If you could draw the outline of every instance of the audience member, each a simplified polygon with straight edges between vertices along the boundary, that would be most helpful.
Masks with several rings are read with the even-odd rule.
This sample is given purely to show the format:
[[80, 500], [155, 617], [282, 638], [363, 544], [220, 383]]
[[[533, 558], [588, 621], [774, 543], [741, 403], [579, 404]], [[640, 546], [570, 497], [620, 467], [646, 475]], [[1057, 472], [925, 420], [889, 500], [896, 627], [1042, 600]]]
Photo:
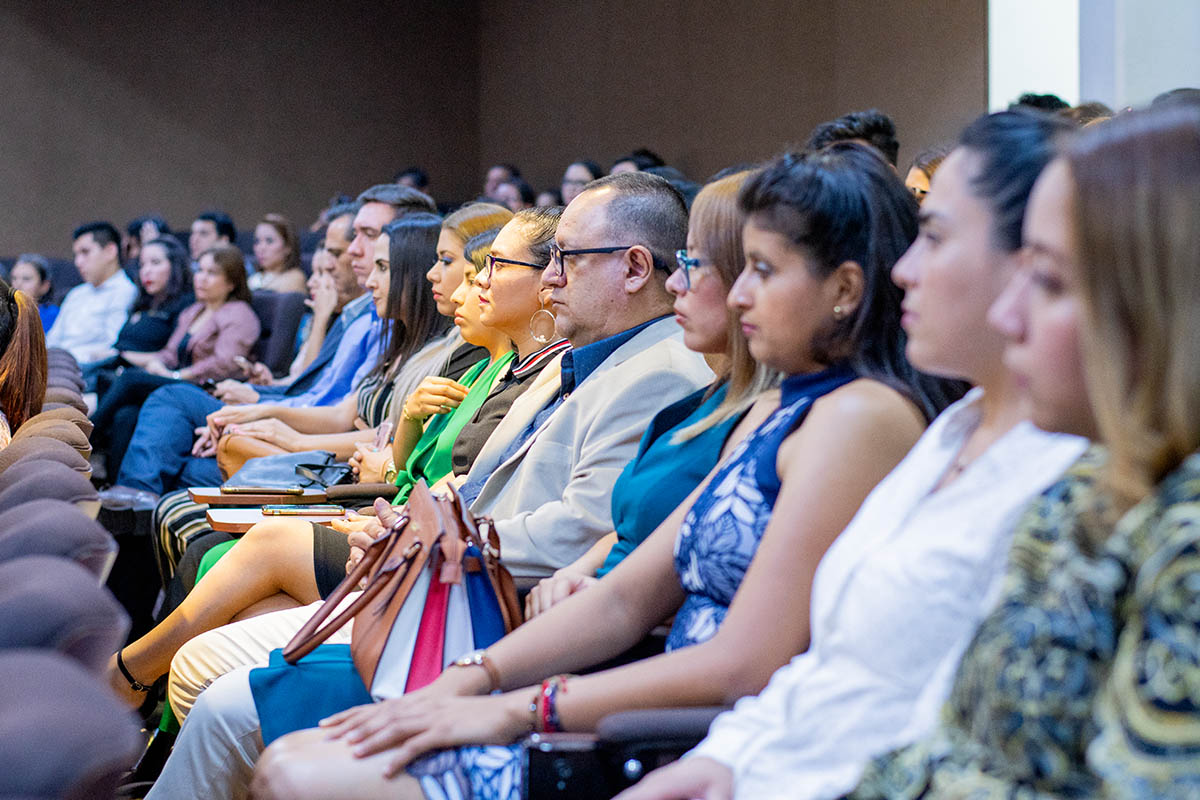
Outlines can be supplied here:
[[[939, 172], [921, 214], [921, 233], [891, 273], [903, 290], [909, 360], [925, 371], [970, 380], [977, 388], [935, 420], [905, 460], [873, 491], [819, 566], [813, 585], [813, 631], [808, 650], [777, 671], [764, 691], [716, 719], [705, 741], [682, 761], [647, 777], [621, 800], [643, 800], [711, 796], [747, 798], [768, 796], [784, 785], [792, 797], [833, 798], [852, 788], [869, 759], [934, 727], [955, 666], [973, 633], [996, 599], [1014, 526], [1026, 505], [1057, 478], [1085, 450], [1085, 440], [1040, 432], [1027, 421], [1027, 405], [1015, 376], [1003, 364], [1004, 337], [988, 327], [985, 314], [1019, 266], [1021, 226], [1031, 186], [1053, 154], [1053, 137], [1067, 127], [1048, 116], [1007, 113], [981, 117], [968, 127]], [[836, 727], [819, 723], [836, 718]]]
[[630, 153], [616, 159], [609, 171], [610, 176], [627, 172], [643, 171], [653, 167], [660, 167], [665, 165], [665, 161], [655, 152], [644, 147], [635, 149]]
[[894, 123], [890, 117], [878, 109], [851, 112], [835, 119], [818, 125], [810, 134], [805, 147], [809, 150], [818, 150], [835, 142], [846, 141], [856, 141], [870, 146], [883, 156], [893, 167], [897, 166], [899, 147]]
[[921, 151], [914, 158], [904, 180], [906, 186], [921, 205], [925, 198], [929, 191], [933, 176], [949, 152], [948, 148], [940, 147], [932, 147]]
[[10, 272], [9, 278], [12, 288], [26, 293], [37, 305], [43, 330], [49, 331], [58, 315], [59, 307], [52, 302], [53, 287], [50, 276], [49, 262], [45, 257], [38, 254], [22, 254], [16, 260]]
[[494, 198], [515, 213], [521, 210], [534, 207], [537, 195], [531, 186], [523, 179], [518, 176], [511, 178], [500, 183], [495, 191]]
[[700, 190], [701, 186], [688, 178], [681, 170], [670, 166], [658, 166], [645, 169], [646, 173], [657, 175], [667, 180], [680, 193], [689, 209], [693, 201]]
[[551, 208], [564, 206], [561, 194], [558, 189], [547, 189], [538, 193], [535, 200], [535, 207], [544, 208]]
[[156, 352], [121, 351], [120, 358], [134, 367], [121, 371], [99, 401], [92, 417], [95, 427], [92, 440], [97, 449], [107, 448], [109, 475], [116, 475], [136, 426], [140, 408], [151, 392], [167, 383], [181, 381], [198, 384], [208, 380], [219, 380], [239, 372], [236, 360], [248, 355], [259, 337], [260, 323], [249, 303], [250, 295], [241, 251], [232, 246], [221, 246], [202, 254], [193, 279], [194, 303], [179, 313], [177, 323], [166, 344]]
[[481, 199], [502, 204], [498, 194], [499, 186], [506, 181], [521, 177], [519, 169], [511, 164], [502, 163], [490, 166], [486, 173]]
[[199, 214], [191, 224], [188, 242], [189, 253], [193, 262], [197, 262], [202, 253], [215, 247], [225, 245], [237, 245], [237, 230], [230, 216], [222, 211], [214, 209]]
[[180, 313], [194, 302], [188, 254], [174, 237], [161, 237], [147, 242], [142, 246], [139, 261], [139, 281], [138, 294], [125, 324], [121, 329], [109, 355], [82, 367], [86, 391], [104, 394], [115, 379], [117, 372], [133, 363], [123, 357], [124, 352], [154, 353], [166, 345], [175, 328]]
[[1157, 108], [1167, 105], [1178, 103], [1200, 105], [1200, 88], [1184, 87], [1179, 87], [1174, 89], [1166, 91], [1156, 96], [1151, 102], [1151, 107]]
[[48, 370], [44, 336], [33, 298], [0, 279], [0, 449], [7, 447], [11, 440], [11, 433], [41, 410], [46, 387]]
[[417, 166], [411, 166], [397, 173], [393, 181], [397, 184], [428, 193], [429, 181], [429, 177], [425, 170]]
[[567, 206], [577, 195], [581, 193], [586, 185], [594, 180], [604, 176], [604, 170], [596, 163], [590, 160], [583, 159], [570, 163], [565, 170], [561, 182], [562, 203]]
[[1130, 113], [1086, 130], [1044, 171], [1034, 188], [1024, 229], [1025, 264], [991, 314], [1010, 341], [1005, 358], [1028, 388], [1034, 421], [1039, 427], [1085, 435], [1104, 445], [1031, 506], [1014, 542], [997, 610], [984, 620], [960, 663], [939, 728], [917, 743], [882, 757], [869, 767], [853, 798], [883, 798], [924, 796], [1191, 797], [1200, 781], [1200, 700], [1194, 690], [1200, 627], [1200, 479], [1195, 310], [1200, 291], [1194, 256], [1200, 249], [1200, 113], [1192, 107]]
[[[520, 748], [473, 745], [481, 742], [508, 742], [530, 730], [529, 698], [551, 723], [542, 729], [590, 730], [604, 714], [631, 708], [720, 704], [762, 687], [770, 671], [804, 648], [808, 638], [808, 587], [816, 562], [874, 484], [900, 460], [924, 427], [923, 407], [938, 405], [902, 357], [903, 334], [878, 323], [898, 320], [900, 296], [885, 275], [915, 233], [914, 204], [892, 171], [864, 148], [851, 145], [809, 158], [782, 157], [749, 180], [741, 192], [747, 265], [729, 293], [756, 359], [787, 374], [780, 395], [766, 395], [741, 424], [753, 429], [700, 490], [604, 579], [514, 631], [487, 651], [491, 669], [450, 669], [426, 689], [332, 717], [326, 731], [295, 734], [276, 743], [254, 790], [264, 797], [338, 795], [330, 781], [294, 786], [303, 764], [321, 763], [329, 775], [352, 773], [356, 787], [377, 789], [408, 767], [410, 775], [389, 785], [398, 796], [420, 797], [420, 784], [454, 793], [474, 785], [476, 796], [497, 796], [522, 783]], [[612, 657], [675, 612], [666, 654], [613, 670], [567, 679], [554, 672], [578, 669]], [[351, 750], [368, 728], [376, 733], [369, 745]], [[873, 376], [902, 377], [903, 392]], [[424, 705], [413, 725], [393, 723]], [[431, 749], [467, 744], [417, 760], [411, 759]], [[497, 697], [467, 697], [497, 688], [511, 690]]]
[[93, 222], [81, 226], [73, 232], [74, 263], [84, 282], [70, 290], [64, 299], [55, 323], [46, 335], [46, 346], [67, 350], [81, 365], [102, 358], [110, 351], [136, 297], [137, 289], [121, 267], [119, 256], [120, 235], [109, 222]]
[[298, 238], [294, 228], [288, 219], [280, 214], [267, 214], [255, 228], [253, 249], [256, 270], [249, 280], [250, 290], [267, 290], [279, 292], [304, 292], [306, 280], [301, 264]]

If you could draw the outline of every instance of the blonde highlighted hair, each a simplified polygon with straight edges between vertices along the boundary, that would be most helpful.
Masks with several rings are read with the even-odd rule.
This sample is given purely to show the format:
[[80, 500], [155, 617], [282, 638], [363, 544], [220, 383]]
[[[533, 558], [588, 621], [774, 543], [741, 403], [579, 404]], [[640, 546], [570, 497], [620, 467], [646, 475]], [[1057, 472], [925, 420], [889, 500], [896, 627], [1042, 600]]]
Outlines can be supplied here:
[[456, 235], [464, 244], [473, 237], [488, 230], [501, 228], [514, 217], [513, 212], [502, 206], [491, 203], [479, 202], [465, 205], [443, 219], [442, 228]]
[[1084, 315], [1081, 338], [1088, 391], [1100, 434], [1111, 452], [1105, 480], [1118, 514], [1147, 496], [1156, 484], [1200, 446], [1200, 361], [1195, 350], [1200, 337], [1200, 109], [1179, 107], [1130, 113], [1084, 131], [1064, 154], [1073, 184]]
[[[705, 255], [712, 270], [711, 277], [719, 279], [728, 291], [741, 271], [744, 261], [742, 232], [747, 216], [739, 209], [738, 198], [740, 190], [753, 171], [742, 171], [715, 180], [704, 186], [692, 203], [689, 226], [698, 247]], [[687, 440], [743, 412], [764, 391], [777, 385], [781, 376], [777, 372], [756, 363], [750, 354], [748, 343], [741, 328], [739, 314], [727, 308], [727, 364], [714, 387], [723, 382], [728, 384], [724, 401], [705, 418], [677, 432], [672, 440], [676, 443]]]

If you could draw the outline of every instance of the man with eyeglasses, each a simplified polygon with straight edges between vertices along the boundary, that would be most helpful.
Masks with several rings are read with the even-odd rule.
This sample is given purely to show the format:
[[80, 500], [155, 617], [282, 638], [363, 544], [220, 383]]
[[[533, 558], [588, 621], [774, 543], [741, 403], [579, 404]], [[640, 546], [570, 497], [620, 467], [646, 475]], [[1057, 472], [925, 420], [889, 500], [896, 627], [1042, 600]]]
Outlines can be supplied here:
[[573, 349], [563, 356], [559, 380], [542, 379], [519, 397], [478, 455], [460, 492], [476, 514], [491, 515], [501, 536], [503, 559], [515, 576], [541, 577], [575, 560], [611, 528], [611, 490], [618, 474], [635, 454], [638, 442], [655, 412], [712, 381], [712, 375], [701, 356], [685, 348], [664, 283], [674, 265], [673, 253], [686, 242], [687, 212], [682, 197], [665, 179], [643, 173], [629, 173], [596, 180], [567, 206], [559, 223], [542, 278], [559, 335], [569, 340]]

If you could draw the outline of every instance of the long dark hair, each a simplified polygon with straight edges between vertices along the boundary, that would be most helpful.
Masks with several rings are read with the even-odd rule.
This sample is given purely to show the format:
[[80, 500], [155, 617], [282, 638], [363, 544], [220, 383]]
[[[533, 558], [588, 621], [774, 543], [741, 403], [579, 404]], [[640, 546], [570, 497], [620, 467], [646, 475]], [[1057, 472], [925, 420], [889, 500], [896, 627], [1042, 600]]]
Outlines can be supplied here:
[[139, 282], [138, 287], [138, 295], [129, 313], [145, 311], [163, 306], [173, 301], [185, 293], [191, 291], [192, 279], [189, 255], [180, 243], [171, 236], [160, 236], [142, 245], [142, 253], [148, 246], [155, 245], [162, 247], [170, 264], [170, 273], [167, 284], [162, 293], [157, 296], [151, 296]]
[[389, 237], [389, 252], [390, 272], [384, 343], [380, 357], [370, 375], [381, 377], [394, 374], [408, 358], [417, 352], [432, 338], [445, 332], [451, 322], [439, 314], [425, 276], [430, 264], [435, 260], [442, 220], [438, 215], [427, 212], [410, 212], [395, 219], [381, 230]]
[[41, 410], [47, 385], [48, 366], [44, 335], [36, 302], [23, 292], [13, 290], [8, 283], [0, 279], [0, 407], [13, 431]]
[[902, 290], [890, 280], [890, 270], [917, 235], [917, 202], [888, 164], [870, 148], [854, 142], [838, 142], [810, 154], [785, 153], [749, 179], [738, 196], [742, 210], [759, 225], [782, 235], [808, 257], [816, 278], [824, 279], [849, 260], [862, 268], [864, 283], [863, 298], [855, 310], [819, 331], [812, 345], [815, 360], [824, 363], [846, 362], [861, 375], [877, 379], [907, 394], [930, 420], [965, 392], [965, 384], [918, 373], [905, 357], [906, 338], [900, 325]]

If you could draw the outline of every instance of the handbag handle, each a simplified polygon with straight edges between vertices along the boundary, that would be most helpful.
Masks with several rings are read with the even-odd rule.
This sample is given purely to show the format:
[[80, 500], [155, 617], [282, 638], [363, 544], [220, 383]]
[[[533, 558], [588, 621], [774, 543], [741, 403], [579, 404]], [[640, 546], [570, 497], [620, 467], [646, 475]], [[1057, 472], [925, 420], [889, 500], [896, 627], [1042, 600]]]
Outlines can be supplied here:
[[[421, 554], [428, 558], [428, 553], [419, 538], [412, 538], [401, 550], [410, 517], [405, 513], [391, 527], [372, 542], [361, 560], [325, 601], [312, 618], [307, 621], [283, 650], [283, 658], [291, 665], [310, 653], [363, 609], [386, 587], [388, 575], [404, 568], [406, 575]], [[328, 624], [321, 626], [335, 609], [359, 584], [370, 573], [370, 578], [361, 595]], [[378, 565], [379, 569], [371, 570]]]

